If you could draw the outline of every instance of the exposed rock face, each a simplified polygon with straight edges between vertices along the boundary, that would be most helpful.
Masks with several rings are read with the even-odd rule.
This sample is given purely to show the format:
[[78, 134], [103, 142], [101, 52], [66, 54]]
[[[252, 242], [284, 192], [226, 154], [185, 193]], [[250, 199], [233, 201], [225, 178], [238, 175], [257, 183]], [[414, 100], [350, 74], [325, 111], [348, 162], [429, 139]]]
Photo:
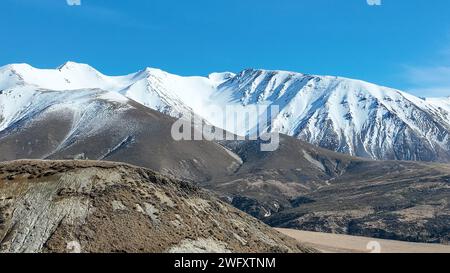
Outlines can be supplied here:
[[251, 217], [214, 198], [211, 194], [202, 190], [191, 184], [172, 180], [145, 169], [123, 164], [92, 161], [17, 161], [0, 164], [0, 252], [250, 252], [298, 252], [311, 251]]

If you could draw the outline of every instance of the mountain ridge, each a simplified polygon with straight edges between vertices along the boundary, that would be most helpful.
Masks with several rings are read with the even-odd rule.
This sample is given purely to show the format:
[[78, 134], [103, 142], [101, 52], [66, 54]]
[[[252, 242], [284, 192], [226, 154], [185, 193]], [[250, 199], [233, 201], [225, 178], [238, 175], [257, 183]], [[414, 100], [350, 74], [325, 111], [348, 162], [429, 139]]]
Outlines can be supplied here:
[[[185, 77], [176, 75], [153, 68], [147, 68], [135, 73], [122, 76], [107, 76], [88, 65], [69, 62], [56, 69], [37, 69], [25, 64], [16, 64], [0, 67], [0, 130], [7, 128], [4, 123], [19, 112], [27, 111], [25, 103], [15, 109], [4, 105], [9, 102], [5, 94], [19, 92], [18, 96], [30, 96], [24, 92], [20, 93], [23, 88], [59, 91], [71, 91], [85, 89], [98, 89], [109, 91], [115, 98], [130, 99], [152, 109], [177, 118], [193, 113], [205, 119], [206, 122], [238, 135], [247, 135], [256, 132], [257, 124], [253, 121], [245, 119], [231, 125], [224, 123], [223, 116], [213, 114], [210, 106], [217, 106], [222, 109], [230, 105], [237, 113], [244, 113], [253, 107], [261, 108], [265, 111], [272, 106], [278, 106], [280, 111], [263, 129], [287, 134], [321, 147], [347, 154], [374, 159], [396, 160], [431, 161], [450, 162], [450, 102], [445, 98], [419, 98], [399, 90], [380, 86], [363, 81], [340, 77], [311, 75], [286, 71], [247, 69], [235, 74], [230, 72], [212, 73], [206, 77], [195, 76]], [[5, 114], [3, 109], [9, 109], [14, 113]]]

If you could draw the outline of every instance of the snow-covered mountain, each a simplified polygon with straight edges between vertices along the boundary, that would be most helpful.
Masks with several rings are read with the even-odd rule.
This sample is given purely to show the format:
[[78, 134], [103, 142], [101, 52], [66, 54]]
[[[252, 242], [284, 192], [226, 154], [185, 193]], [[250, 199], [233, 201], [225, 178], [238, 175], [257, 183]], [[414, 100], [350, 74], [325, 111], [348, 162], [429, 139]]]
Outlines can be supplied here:
[[150, 108], [175, 117], [180, 116], [192, 111], [210, 123], [241, 135], [249, 134], [255, 132], [257, 124], [250, 122], [249, 127], [243, 126], [248, 122], [244, 119], [236, 126], [229, 126], [223, 123], [223, 117], [211, 111], [211, 106], [225, 107], [230, 105], [243, 112], [254, 106], [265, 109], [275, 104], [280, 110], [267, 127], [271, 130], [293, 136], [325, 148], [353, 155], [378, 159], [393, 159], [435, 161], [450, 161], [450, 142], [449, 138], [450, 124], [450, 99], [422, 99], [398, 90], [379, 86], [361, 81], [337, 77], [308, 75], [291, 72], [247, 69], [237, 74], [229, 73], [214, 73], [206, 77], [182, 77], [159, 70], [150, 68], [125, 76], [106, 76], [88, 65], [69, 62], [56, 69], [37, 69], [25, 64], [13, 64], [0, 68], [0, 131], [8, 128], [33, 113], [53, 105], [62, 100], [72, 102], [74, 108], [84, 107], [85, 102], [76, 98], [86, 92], [101, 91], [94, 94], [112, 101], [132, 100]]
[[254, 70], [247, 70], [219, 86], [219, 93], [228, 96], [230, 102], [239, 102], [245, 105], [267, 103], [280, 106], [280, 114], [272, 121], [272, 130], [296, 137], [316, 145], [336, 151], [358, 156], [380, 159], [429, 160], [448, 160], [450, 147], [449, 136], [449, 99], [422, 99], [398, 90], [379, 86], [361, 81], [337, 77], [304, 75], [290, 72]]

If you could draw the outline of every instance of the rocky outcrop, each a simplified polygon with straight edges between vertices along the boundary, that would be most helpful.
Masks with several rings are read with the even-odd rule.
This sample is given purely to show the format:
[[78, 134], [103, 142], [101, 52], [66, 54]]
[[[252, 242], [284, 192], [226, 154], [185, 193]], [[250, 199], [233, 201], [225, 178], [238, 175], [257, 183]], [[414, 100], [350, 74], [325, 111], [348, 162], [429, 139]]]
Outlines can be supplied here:
[[170, 179], [148, 170], [124, 164], [93, 161], [16, 161], [0, 164], [0, 252], [156, 252], [303, 252], [312, 250], [300, 245], [255, 219], [215, 198], [209, 193], [191, 184]]

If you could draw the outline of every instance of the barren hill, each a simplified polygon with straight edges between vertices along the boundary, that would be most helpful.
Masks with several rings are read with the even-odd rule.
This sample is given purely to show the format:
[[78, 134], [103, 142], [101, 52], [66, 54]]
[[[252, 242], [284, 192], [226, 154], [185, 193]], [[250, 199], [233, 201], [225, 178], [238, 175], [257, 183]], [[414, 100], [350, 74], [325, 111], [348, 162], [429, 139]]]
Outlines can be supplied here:
[[209, 193], [191, 184], [170, 179], [146, 169], [118, 163], [91, 161], [14, 161], [0, 164], [0, 252], [70, 252], [74, 251], [89, 252], [303, 252], [312, 250], [302, 246], [255, 219], [215, 198]]

